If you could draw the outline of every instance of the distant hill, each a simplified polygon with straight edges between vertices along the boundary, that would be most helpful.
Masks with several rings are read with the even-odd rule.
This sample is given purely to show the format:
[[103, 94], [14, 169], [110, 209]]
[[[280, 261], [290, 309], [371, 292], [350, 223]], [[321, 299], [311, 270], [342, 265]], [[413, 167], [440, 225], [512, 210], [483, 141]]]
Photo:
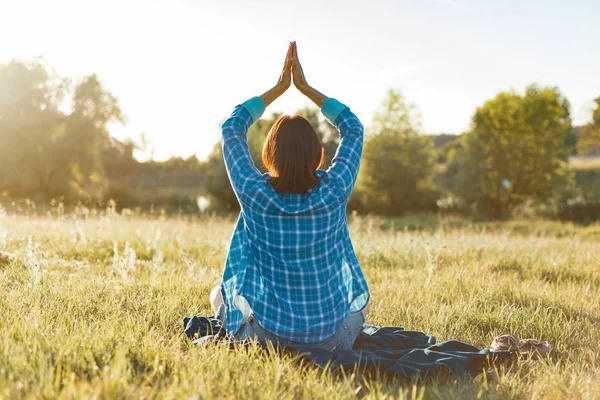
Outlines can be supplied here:
[[[455, 134], [441, 133], [439, 134], [430, 134], [434, 141], [434, 147], [437, 149], [442, 149], [446, 144], [454, 142], [458, 140], [463, 134]], [[577, 140], [584, 130], [585, 126], [574, 126], [572, 133], [567, 138], [565, 144], [572, 149], [572, 154], [576, 154], [576, 146]]]
[[434, 140], [434, 145], [436, 149], [438, 149], [444, 146], [445, 144], [453, 142], [459, 139], [462, 136], [459, 134], [450, 134], [443, 133], [439, 134], [434, 134], [430, 135]]

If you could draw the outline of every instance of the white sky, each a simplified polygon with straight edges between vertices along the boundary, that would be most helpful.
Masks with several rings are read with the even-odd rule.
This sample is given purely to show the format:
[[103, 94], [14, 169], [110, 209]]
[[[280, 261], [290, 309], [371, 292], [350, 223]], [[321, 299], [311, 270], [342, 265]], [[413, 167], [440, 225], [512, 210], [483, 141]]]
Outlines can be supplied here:
[[[348, 104], [367, 125], [389, 88], [398, 88], [421, 109], [425, 133], [459, 133], [467, 129], [476, 107], [502, 90], [522, 90], [529, 83], [558, 86], [571, 102], [575, 123], [590, 121], [594, 97], [600, 96], [600, 2], [589, 0], [496, 0], [398, 0], [394, 1], [312, 0], [295, 1], [113, 0], [0, 0], [0, 63], [15, 58], [29, 60], [41, 55], [60, 75], [78, 78], [96, 72], [106, 88], [118, 97], [129, 122], [125, 127], [114, 127], [111, 132], [118, 138], [137, 138], [144, 131], [153, 143], [157, 160], [174, 155], [205, 157], [219, 137], [218, 124], [241, 102], [270, 88], [277, 80], [289, 40], [296, 40], [308, 82], [319, 90]], [[266, 111], [291, 112], [311, 103], [292, 88]]]

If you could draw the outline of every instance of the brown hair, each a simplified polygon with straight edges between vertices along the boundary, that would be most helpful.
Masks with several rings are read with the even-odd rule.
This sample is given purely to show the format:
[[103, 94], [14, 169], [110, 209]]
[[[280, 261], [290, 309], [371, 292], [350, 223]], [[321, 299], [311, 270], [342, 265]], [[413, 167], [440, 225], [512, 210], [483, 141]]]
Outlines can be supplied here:
[[277, 192], [281, 193], [285, 192], [304, 193], [318, 184], [319, 180], [315, 174], [316, 170], [321, 167], [324, 162], [324, 150], [316, 132], [307, 119], [300, 115], [284, 115], [275, 122], [266, 139], [262, 153], [262, 161], [271, 176], [270, 183]]

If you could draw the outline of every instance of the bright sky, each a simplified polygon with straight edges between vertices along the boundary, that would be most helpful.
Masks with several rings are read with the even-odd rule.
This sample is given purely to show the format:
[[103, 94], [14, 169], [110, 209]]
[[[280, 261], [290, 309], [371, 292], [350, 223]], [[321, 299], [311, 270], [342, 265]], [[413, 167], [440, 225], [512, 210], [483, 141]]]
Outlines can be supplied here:
[[[570, 100], [576, 124], [591, 120], [592, 99], [600, 95], [600, 2], [593, 0], [372, 0], [364, 1], [342, 0], [265, 1], [235, 0], [101, 0], [0, 0], [0, 63], [15, 58], [29, 60], [41, 55], [60, 75], [78, 78], [96, 72], [108, 90], [117, 96], [129, 121], [126, 126], [111, 129], [118, 138], [137, 138], [144, 131], [155, 147], [155, 158], [164, 159], [174, 155], [205, 157], [219, 137], [218, 124], [241, 102], [270, 88], [277, 81], [289, 40], [296, 40], [307, 79], [317, 89], [348, 104], [367, 125], [389, 88], [399, 88], [421, 111], [425, 133], [459, 133], [467, 129], [476, 107], [500, 91], [514, 89], [521, 91], [530, 83], [558, 86]], [[292, 88], [266, 111], [292, 112], [311, 103]]]

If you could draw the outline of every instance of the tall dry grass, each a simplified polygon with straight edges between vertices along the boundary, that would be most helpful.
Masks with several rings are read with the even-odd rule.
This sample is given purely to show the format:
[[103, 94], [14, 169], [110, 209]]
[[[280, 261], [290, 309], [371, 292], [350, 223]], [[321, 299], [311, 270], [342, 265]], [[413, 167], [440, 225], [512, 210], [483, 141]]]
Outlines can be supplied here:
[[255, 348], [231, 350], [219, 345], [193, 347], [183, 335], [182, 316], [209, 313], [208, 292], [219, 280], [234, 219], [213, 217], [183, 218], [145, 217], [111, 210], [105, 212], [51, 213], [45, 216], [4, 214], [0, 220], [0, 251], [14, 255], [0, 262], [0, 398], [290, 398], [513, 398], [600, 398], [600, 247], [597, 226], [582, 228], [543, 221], [477, 225], [446, 220], [429, 220], [416, 230], [413, 223], [354, 217], [350, 227], [355, 246], [372, 292], [368, 322], [379, 325], [395, 325], [431, 333], [441, 340], [456, 338], [485, 348], [497, 334], [508, 333], [548, 340], [555, 347], [550, 359], [539, 363], [521, 362], [491, 378], [486, 375], [475, 379], [444, 379], [425, 382], [410, 382], [358, 373], [338, 375], [319, 370], [291, 356], [269, 355]]

